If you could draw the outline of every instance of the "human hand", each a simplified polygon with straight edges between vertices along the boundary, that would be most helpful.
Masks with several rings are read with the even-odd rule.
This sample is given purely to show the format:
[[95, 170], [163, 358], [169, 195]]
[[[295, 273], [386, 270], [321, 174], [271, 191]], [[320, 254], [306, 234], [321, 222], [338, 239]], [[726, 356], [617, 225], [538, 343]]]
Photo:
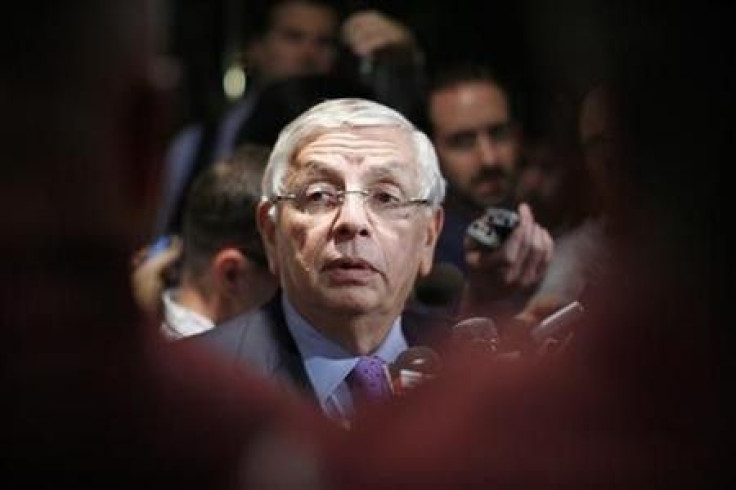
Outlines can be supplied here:
[[407, 27], [395, 20], [375, 10], [368, 10], [355, 13], [346, 19], [342, 26], [342, 35], [343, 41], [357, 56], [365, 56], [383, 47], [390, 45], [414, 45], [414, 37]]
[[554, 248], [553, 240], [547, 231], [535, 222], [532, 212], [527, 204], [521, 204], [518, 209], [519, 219], [519, 224], [504, 243], [497, 250], [490, 250], [476, 243], [470, 237], [466, 237], [465, 259], [470, 271], [468, 280], [478, 283], [477, 287], [483, 289], [493, 285], [504, 290], [522, 289], [536, 284], [543, 276], [551, 259]]
[[533, 325], [538, 323], [543, 319], [571, 302], [570, 298], [553, 293], [537, 293], [527, 302], [524, 308], [515, 318], [529, 325]]
[[161, 294], [165, 286], [164, 272], [178, 260], [181, 254], [182, 248], [181, 240], [177, 237], [173, 237], [166, 248], [148, 258], [150, 247], [145, 247], [137, 251], [134, 255], [131, 262], [132, 267], [131, 280], [131, 285], [134, 299], [136, 303], [146, 315], [154, 317], [160, 313], [161, 306], [160, 302]]

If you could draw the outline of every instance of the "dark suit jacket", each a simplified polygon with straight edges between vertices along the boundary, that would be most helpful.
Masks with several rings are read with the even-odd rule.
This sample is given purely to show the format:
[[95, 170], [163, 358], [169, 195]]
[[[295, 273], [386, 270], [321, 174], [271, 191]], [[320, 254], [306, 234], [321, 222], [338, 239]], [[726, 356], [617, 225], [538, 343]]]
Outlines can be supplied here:
[[[193, 342], [199, 343], [232, 361], [234, 366], [256, 372], [268, 378], [272, 378], [288, 390], [300, 392], [312, 397], [315, 395], [296, 344], [287, 326], [281, 304], [281, 294], [279, 293], [260, 309], [244, 314], [224, 323], [205, 333], [192, 338]], [[443, 317], [431, 319], [429, 314], [409, 308], [402, 315], [402, 330], [409, 346], [434, 345], [444, 340], [449, 332], [449, 321]]]

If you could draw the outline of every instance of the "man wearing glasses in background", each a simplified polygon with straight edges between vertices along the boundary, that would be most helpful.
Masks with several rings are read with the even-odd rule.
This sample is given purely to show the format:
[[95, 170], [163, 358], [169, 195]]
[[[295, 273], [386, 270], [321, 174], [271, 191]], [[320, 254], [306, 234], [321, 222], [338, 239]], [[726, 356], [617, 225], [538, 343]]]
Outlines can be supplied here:
[[428, 273], [432, 264], [435, 244], [443, 222], [442, 200], [446, 189], [430, 139], [394, 110], [363, 99], [338, 99], [319, 104], [296, 119], [282, 131], [269, 160], [263, 183], [263, 198], [257, 213], [271, 271], [280, 279], [282, 293], [262, 309], [205, 334], [201, 339], [240, 363], [314, 395], [327, 415], [341, 419], [349, 418], [358, 400], [383, 398], [391, 392], [383, 372], [408, 346], [418, 343], [431, 329], [413, 324], [401, 315], [417, 277]]

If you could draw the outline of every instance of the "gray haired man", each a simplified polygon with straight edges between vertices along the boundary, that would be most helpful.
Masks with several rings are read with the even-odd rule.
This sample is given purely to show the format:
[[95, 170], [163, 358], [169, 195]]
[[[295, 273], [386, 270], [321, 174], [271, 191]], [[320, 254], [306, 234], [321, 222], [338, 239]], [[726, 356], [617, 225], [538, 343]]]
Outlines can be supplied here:
[[435, 244], [443, 222], [442, 200], [446, 189], [430, 140], [396, 111], [375, 102], [359, 99], [338, 99], [319, 104], [300, 116], [283, 130], [269, 160], [263, 183], [263, 199], [256, 212], [271, 270], [279, 278], [283, 292], [267, 307], [206, 334], [205, 339], [242, 363], [313, 393], [326, 414], [342, 418], [351, 413], [357, 397], [373, 396], [362, 387], [364, 373], [371, 382], [367, 391], [381, 391], [380, 367], [391, 362], [410, 345], [420, 342], [401, 314], [417, 277], [430, 272]]

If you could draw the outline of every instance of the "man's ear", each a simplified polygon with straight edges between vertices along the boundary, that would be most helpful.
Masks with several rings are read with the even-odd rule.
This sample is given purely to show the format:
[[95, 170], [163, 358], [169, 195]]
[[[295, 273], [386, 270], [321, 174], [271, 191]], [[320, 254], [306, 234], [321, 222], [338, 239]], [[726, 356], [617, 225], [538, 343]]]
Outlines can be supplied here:
[[213, 271], [217, 286], [220, 290], [234, 292], [239, 290], [247, 265], [247, 260], [241, 251], [236, 248], [230, 247], [223, 249], [216, 253], [212, 260]]
[[279, 276], [278, 263], [276, 251], [276, 214], [277, 210], [274, 204], [264, 199], [259, 203], [256, 211], [257, 224], [264, 246], [268, 262], [269, 269], [272, 274], [277, 277]]
[[441, 206], [434, 211], [428, 222], [426, 230], [425, 241], [422, 247], [418, 272], [419, 277], [424, 277], [432, 270], [435, 247], [444, 222], [444, 211]]

